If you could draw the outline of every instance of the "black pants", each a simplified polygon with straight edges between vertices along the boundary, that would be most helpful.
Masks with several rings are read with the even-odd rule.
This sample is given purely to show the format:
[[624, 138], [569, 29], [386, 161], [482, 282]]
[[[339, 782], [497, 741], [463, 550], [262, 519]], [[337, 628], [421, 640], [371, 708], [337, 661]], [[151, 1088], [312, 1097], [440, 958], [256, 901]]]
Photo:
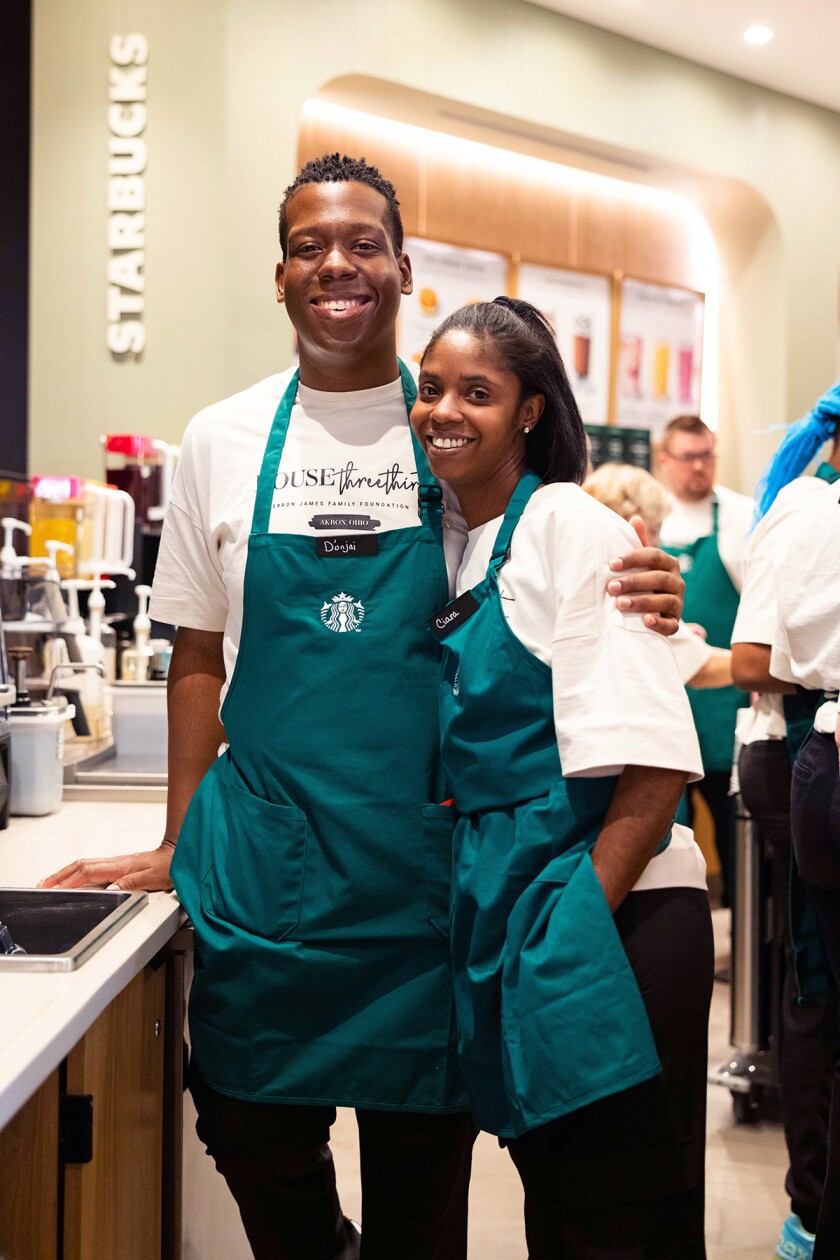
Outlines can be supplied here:
[[[800, 1003], [796, 996], [789, 936], [787, 895], [782, 894], [775, 929], [783, 941], [785, 965], [784, 983], [781, 994], [781, 1041], [780, 1072], [782, 1117], [790, 1163], [785, 1183], [792, 1210], [811, 1233], [816, 1231], [825, 1176], [829, 1110], [833, 1081], [840, 1087], [840, 1032], [837, 1001], [812, 1001]], [[784, 739], [753, 742], [742, 749], [739, 765], [741, 794], [746, 808], [758, 826], [763, 848], [773, 850], [773, 860], [786, 866], [790, 861], [791, 797], [791, 776], [788, 746]]]
[[468, 1187], [475, 1130], [470, 1114], [433, 1115], [358, 1110], [364, 1231], [362, 1238], [341, 1213], [328, 1134], [336, 1115], [334, 1108], [264, 1104], [238, 1100], [213, 1091], [193, 1069], [190, 1084], [198, 1113], [197, 1131], [236, 1199], [255, 1260], [368, 1260], [464, 1260], [467, 1253]]
[[645, 1002], [663, 1070], [662, 1077], [588, 1106], [508, 1143], [525, 1189], [526, 1230], [530, 1260], [704, 1260], [704, 1171], [708, 1018], [713, 979], [713, 940], [707, 893], [701, 890], [681, 888], [630, 893], [614, 918]]
[[733, 869], [735, 834], [735, 819], [733, 805], [729, 793], [731, 771], [704, 770], [704, 778], [688, 788], [687, 793], [690, 826], [694, 826], [694, 793], [700, 794], [706, 804], [713, 819], [715, 844], [721, 868], [722, 904], [726, 907], [730, 906], [733, 881]]
[[[822, 941], [840, 993], [840, 775], [838, 771], [838, 752], [832, 736], [812, 732], [801, 748], [793, 769], [791, 811], [793, 843], [798, 868], [813, 903]], [[835, 1088], [832, 1092], [828, 1137], [828, 1153], [825, 1186], [817, 1228], [817, 1240], [814, 1253], [815, 1260], [835, 1260], [840, 1254], [840, 1096]]]

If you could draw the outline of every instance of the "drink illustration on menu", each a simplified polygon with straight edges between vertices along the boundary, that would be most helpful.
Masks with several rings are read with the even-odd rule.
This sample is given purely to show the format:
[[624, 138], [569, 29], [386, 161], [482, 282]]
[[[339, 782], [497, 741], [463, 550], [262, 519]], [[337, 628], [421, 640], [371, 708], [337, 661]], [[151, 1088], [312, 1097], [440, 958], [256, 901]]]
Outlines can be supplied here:
[[622, 285], [616, 422], [620, 427], [649, 429], [655, 438], [667, 422], [681, 412], [700, 413], [700, 380], [704, 306], [703, 295], [689, 291], [625, 279]]
[[584, 421], [591, 425], [602, 425], [607, 423], [609, 396], [611, 305], [610, 284], [608, 277], [523, 263], [519, 270], [518, 296], [532, 303], [542, 311], [553, 328]]

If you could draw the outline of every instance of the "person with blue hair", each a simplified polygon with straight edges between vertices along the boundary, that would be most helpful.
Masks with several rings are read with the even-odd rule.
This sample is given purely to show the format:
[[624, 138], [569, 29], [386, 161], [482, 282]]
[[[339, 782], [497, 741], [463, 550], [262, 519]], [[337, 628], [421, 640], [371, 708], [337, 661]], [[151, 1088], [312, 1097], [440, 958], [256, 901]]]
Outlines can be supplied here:
[[[732, 672], [738, 686], [753, 693], [750, 707], [738, 715], [740, 797], [758, 828], [764, 854], [772, 854], [773, 884], [778, 891], [792, 878], [791, 898], [777, 895], [773, 902], [774, 939], [785, 958], [783, 991], [769, 997], [775, 1050], [778, 1054], [782, 1117], [790, 1162], [785, 1184], [792, 1211], [785, 1221], [775, 1255], [811, 1260], [825, 1181], [829, 1099], [833, 1077], [840, 1072], [840, 1035], [837, 998], [810, 985], [804, 1002], [789, 939], [791, 921], [799, 925], [804, 900], [791, 863], [791, 766], [810, 728], [821, 692], [809, 692], [770, 674], [771, 652], [777, 625], [776, 573], [780, 556], [798, 528], [798, 522], [815, 501], [837, 498], [831, 486], [840, 479], [840, 387], [834, 386], [805, 418], [791, 425], [758, 485], [755, 524], [745, 562], [743, 590], [732, 638]], [[829, 436], [834, 444], [814, 477], [800, 475]]]
[[[836, 448], [840, 423], [840, 381], [823, 395], [808, 414], [789, 427], [778, 449], [766, 468], [757, 486], [755, 496], [755, 524], [766, 515], [782, 489], [801, 475], [827, 442], [834, 441]], [[826, 465], [822, 465], [817, 471], [818, 476]]]

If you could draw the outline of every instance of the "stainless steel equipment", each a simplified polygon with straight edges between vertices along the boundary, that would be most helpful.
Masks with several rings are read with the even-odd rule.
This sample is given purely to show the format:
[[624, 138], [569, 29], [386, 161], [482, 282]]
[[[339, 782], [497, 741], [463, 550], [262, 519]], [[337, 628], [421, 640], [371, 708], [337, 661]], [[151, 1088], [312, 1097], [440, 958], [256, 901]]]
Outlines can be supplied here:
[[0, 921], [7, 930], [6, 939], [25, 952], [7, 953], [0, 951], [0, 970], [18, 971], [63, 972], [77, 969], [148, 902], [148, 894], [108, 891], [0, 888]]
[[785, 864], [780, 856], [763, 844], [757, 826], [744, 807], [739, 795], [735, 797], [736, 823], [734, 902], [732, 910], [732, 941], [730, 1007], [730, 1042], [734, 1050], [729, 1060], [708, 1072], [708, 1081], [730, 1089], [736, 1119], [746, 1123], [758, 1118], [759, 1110], [779, 1096], [779, 1055], [781, 1043], [781, 999], [783, 960], [783, 926], [782, 901], [785, 891]]

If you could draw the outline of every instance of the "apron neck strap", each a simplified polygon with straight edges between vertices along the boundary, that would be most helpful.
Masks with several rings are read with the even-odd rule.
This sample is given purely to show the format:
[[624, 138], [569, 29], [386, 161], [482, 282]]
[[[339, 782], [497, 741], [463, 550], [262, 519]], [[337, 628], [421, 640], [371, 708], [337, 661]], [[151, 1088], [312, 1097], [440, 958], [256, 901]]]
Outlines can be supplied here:
[[489, 564], [489, 570], [497, 573], [506, 561], [513, 533], [522, 514], [533, 493], [541, 483], [539, 475], [531, 470], [527, 470], [520, 479], [512, 495], [497, 535]]
[[258, 480], [256, 496], [251, 528], [252, 533], [268, 533], [275, 485], [281, 457], [297, 392], [299, 380], [299, 370], [295, 370], [277, 408], [264, 452]]
[[719, 530], [719, 502], [716, 494], [714, 492], [711, 497], [712, 517], [712, 533], [714, 537], [717, 537]]
[[840, 471], [836, 470], [831, 464], [826, 461], [820, 464], [815, 473], [817, 478], [826, 482], [830, 485], [840, 480]]

